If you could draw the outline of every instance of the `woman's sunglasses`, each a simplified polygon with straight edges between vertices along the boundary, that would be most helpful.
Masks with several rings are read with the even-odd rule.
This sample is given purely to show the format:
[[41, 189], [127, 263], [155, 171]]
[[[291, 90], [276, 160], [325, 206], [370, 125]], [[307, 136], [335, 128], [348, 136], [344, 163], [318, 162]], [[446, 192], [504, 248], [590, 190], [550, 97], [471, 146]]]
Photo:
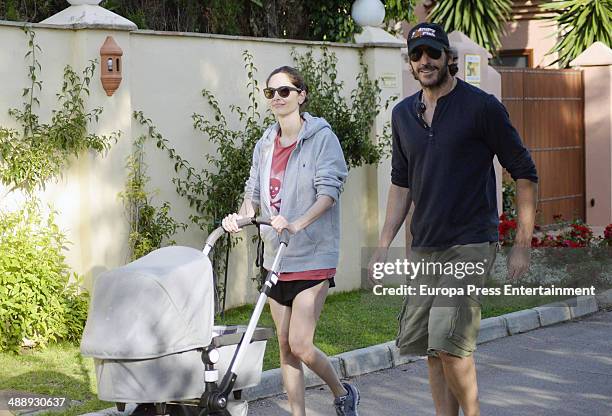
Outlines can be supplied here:
[[411, 61], [416, 62], [420, 60], [424, 51], [430, 58], [434, 59], [438, 59], [441, 57], [442, 51], [428, 46], [423, 47], [418, 47], [413, 50], [409, 55]]
[[272, 88], [268, 87], [263, 90], [264, 94], [264, 96], [268, 99], [272, 99], [274, 96], [277, 91], [278, 95], [283, 98], [287, 98], [290, 94], [291, 91], [295, 91], [299, 93], [303, 90], [293, 87], [286, 86], [282, 86], [278, 88]]

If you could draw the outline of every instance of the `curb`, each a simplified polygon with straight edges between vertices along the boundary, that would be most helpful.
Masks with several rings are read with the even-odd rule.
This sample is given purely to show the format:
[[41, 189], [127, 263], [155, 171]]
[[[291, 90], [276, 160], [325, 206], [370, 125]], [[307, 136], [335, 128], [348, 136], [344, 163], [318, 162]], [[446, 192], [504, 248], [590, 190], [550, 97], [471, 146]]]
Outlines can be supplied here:
[[[612, 308], [612, 288], [596, 296], [583, 296], [572, 298], [562, 302], [557, 302], [482, 320], [481, 327], [477, 343], [481, 344], [502, 338], [563, 322], [595, 313], [601, 310]], [[341, 378], [348, 378], [391, 368], [425, 359], [425, 357], [400, 355], [394, 340], [385, 343], [343, 353], [329, 358]], [[251, 401], [269, 397], [284, 393], [281, 370], [277, 368], [262, 372], [260, 385], [243, 390], [243, 400]], [[305, 387], [316, 387], [325, 384], [319, 377], [306, 367], [304, 373]], [[115, 407], [90, 413], [81, 416], [101, 416], [124, 415], [129, 413], [118, 412]]]
[[[481, 327], [477, 343], [480, 344], [529, 331], [550, 325], [568, 321], [594, 313], [612, 307], [612, 288], [596, 296], [581, 296], [561, 302], [557, 302], [482, 320]], [[390, 341], [385, 343], [343, 353], [330, 358], [340, 378], [348, 378], [390, 368], [424, 359], [425, 357], [400, 355], [394, 341]], [[250, 401], [264, 398], [284, 393], [281, 374], [279, 368], [262, 372], [262, 382], [257, 386], [247, 389], [243, 393], [243, 397]], [[325, 384], [307, 368], [305, 374], [306, 387], [313, 387]]]

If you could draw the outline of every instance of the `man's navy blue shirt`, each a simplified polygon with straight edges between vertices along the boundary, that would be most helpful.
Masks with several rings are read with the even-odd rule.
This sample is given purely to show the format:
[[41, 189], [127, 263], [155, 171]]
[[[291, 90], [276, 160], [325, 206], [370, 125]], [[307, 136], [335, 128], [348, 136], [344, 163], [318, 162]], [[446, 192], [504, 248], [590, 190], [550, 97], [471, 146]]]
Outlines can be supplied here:
[[393, 145], [391, 178], [393, 184], [410, 189], [415, 208], [411, 223], [412, 247], [445, 248], [454, 245], [498, 241], [498, 222], [495, 173], [493, 166], [494, 154], [513, 179], [526, 179], [538, 183], [536, 168], [528, 151], [523, 145], [518, 133], [512, 125], [505, 107], [493, 96], [457, 78], [456, 87], [448, 94], [438, 99], [430, 129], [426, 128], [418, 118], [417, 107], [421, 92], [406, 98], [396, 105], [392, 113], [392, 125]]

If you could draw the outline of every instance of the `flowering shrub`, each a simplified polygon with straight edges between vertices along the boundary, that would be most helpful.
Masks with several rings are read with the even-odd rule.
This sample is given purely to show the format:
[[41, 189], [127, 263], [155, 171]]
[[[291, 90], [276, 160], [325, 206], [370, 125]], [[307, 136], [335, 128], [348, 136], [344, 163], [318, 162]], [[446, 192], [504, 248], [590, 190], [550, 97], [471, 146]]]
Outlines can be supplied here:
[[612, 247], [612, 224], [610, 224], [605, 228], [604, 233], [604, 235], [603, 244], [608, 246]]
[[498, 227], [499, 236], [499, 240], [502, 245], [511, 245], [514, 241], [516, 235], [517, 221], [509, 215], [504, 212], [500, 217], [500, 221]]
[[[564, 221], [562, 216], [555, 216], [556, 228], [547, 231], [536, 225], [531, 244], [530, 270], [522, 279], [535, 285], [549, 285], [553, 284], [557, 287], [593, 287], [599, 293], [612, 287], [612, 223], [606, 227], [602, 237], [594, 236], [590, 227], [580, 220]], [[506, 214], [500, 216], [499, 231], [499, 243], [507, 249], [500, 253], [506, 261], [510, 255], [509, 248], [514, 244], [518, 225], [516, 219]], [[505, 271], [498, 264], [496, 273], [502, 277]]]
[[575, 220], [559, 234], [555, 236], [547, 233], [540, 238], [536, 237], [532, 238], [532, 247], [562, 247], [579, 248], [590, 247], [594, 241], [595, 243], [592, 230], [580, 220]]
[[[554, 219], [556, 223], [563, 227], [559, 233], [545, 233], [542, 235], [537, 235], [532, 238], [532, 247], [544, 247], [542, 248], [557, 247], [582, 248], [600, 246], [612, 246], [612, 223], [605, 228], [603, 239], [594, 237], [591, 228], [582, 221], [577, 219], [566, 225], [561, 215], [554, 215]], [[503, 246], [511, 246], [514, 242], [518, 221], [505, 213], [500, 216], [500, 222], [498, 227], [500, 244]], [[534, 230], [539, 231], [540, 227], [536, 225]]]

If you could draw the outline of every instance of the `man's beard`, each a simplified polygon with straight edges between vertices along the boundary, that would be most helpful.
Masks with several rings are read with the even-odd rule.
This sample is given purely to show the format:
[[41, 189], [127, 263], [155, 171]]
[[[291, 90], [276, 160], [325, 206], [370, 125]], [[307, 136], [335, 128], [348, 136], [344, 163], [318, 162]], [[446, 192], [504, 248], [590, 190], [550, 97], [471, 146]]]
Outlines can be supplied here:
[[[449, 76], [448, 63], [448, 58], [446, 58], [441, 68], [433, 65], [424, 65], [415, 70], [411, 63], [411, 71], [414, 79], [418, 81], [423, 88], [436, 88], [442, 85], [446, 81]], [[419, 76], [419, 69], [438, 69], [438, 74], [436, 78], [430, 81], [423, 82]]]

